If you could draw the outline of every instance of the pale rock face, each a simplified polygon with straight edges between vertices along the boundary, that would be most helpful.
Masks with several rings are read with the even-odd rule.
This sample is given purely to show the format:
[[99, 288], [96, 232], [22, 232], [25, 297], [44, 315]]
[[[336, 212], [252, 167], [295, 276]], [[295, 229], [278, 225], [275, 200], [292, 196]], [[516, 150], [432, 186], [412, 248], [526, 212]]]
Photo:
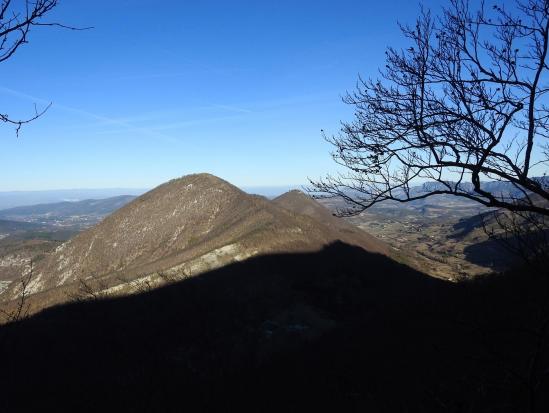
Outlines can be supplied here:
[[11, 254], [0, 258], [0, 267], [17, 267], [22, 266], [28, 263], [28, 258], [24, 256], [17, 254]]
[[[241, 245], [235, 243], [214, 250], [194, 259], [169, 269], [164, 272], [173, 281], [181, 280], [192, 276], [196, 276], [208, 271], [215, 269], [234, 262], [242, 261], [257, 254], [257, 250], [244, 251]], [[117, 295], [137, 292], [143, 290], [144, 287], [149, 288], [161, 286], [166, 283], [165, 279], [157, 273], [147, 275], [137, 278], [130, 282], [121, 284], [99, 291], [99, 293], [106, 295]]]
[[13, 281], [0, 281], [0, 294], [4, 293], [8, 288], [12, 282]]
[[31, 279], [26, 288], [28, 294], [34, 294], [41, 291], [43, 289], [44, 283], [44, 277], [42, 273], [39, 273], [38, 275], [32, 278]]

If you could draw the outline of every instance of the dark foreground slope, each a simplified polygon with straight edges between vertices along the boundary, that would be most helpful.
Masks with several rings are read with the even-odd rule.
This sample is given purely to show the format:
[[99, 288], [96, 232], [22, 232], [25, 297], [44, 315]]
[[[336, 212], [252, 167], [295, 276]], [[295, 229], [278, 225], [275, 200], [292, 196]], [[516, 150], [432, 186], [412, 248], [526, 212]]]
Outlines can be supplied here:
[[531, 334], [547, 311], [546, 289], [538, 279], [506, 277], [466, 284], [452, 284], [424, 276], [377, 254], [337, 242], [319, 252], [259, 256], [141, 294], [53, 307], [21, 322], [0, 328], [1, 369], [0, 380], [0, 411], [147, 411], [264, 411], [481, 412], [547, 411], [549, 383], [541, 379], [548, 369], [547, 336]]

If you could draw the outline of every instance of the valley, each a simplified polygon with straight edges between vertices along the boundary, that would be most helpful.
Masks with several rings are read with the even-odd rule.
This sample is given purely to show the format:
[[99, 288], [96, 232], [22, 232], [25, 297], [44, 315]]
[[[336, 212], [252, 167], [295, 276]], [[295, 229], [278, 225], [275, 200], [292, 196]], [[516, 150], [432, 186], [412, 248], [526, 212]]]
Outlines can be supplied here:
[[[376, 205], [357, 215], [345, 218], [346, 220], [390, 245], [395, 258], [421, 271], [439, 278], [454, 280], [473, 278], [480, 275], [503, 270], [513, 263], [513, 258], [500, 246], [492, 242], [480, 255], [475, 253], [475, 245], [486, 242], [488, 238], [482, 227], [482, 221], [476, 218], [483, 210], [474, 202], [453, 197], [435, 196], [426, 200], [403, 203], [388, 201]], [[344, 201], [332, 198], [318, 200], [335, 214], [345, 207]], [[462, 228], [466, 225], [467, 229]]]

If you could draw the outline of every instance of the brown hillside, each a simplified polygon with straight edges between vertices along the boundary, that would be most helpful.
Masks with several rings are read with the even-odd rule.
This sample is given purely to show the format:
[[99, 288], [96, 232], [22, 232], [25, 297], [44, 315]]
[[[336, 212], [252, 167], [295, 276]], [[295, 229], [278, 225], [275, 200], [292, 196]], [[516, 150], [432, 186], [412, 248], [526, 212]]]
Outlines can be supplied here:
[[[128, 293], [164, 284], [167, 279], [182, 279], [236, 261], [241, 261], [252, 256], [272, 253], [317, 251], [327, 244], [339, 240], [360, 246], [372, 252], [385, 252], [385, 245], [362, 232], [332, 217], [328, 211], [306, 196], [291, 193], [272, 202], [260, 197], [247, 194], [225, 181], [208, 174], [197, 174], [170, 181], [143, 195], [119, 210], [94, 227], [80, 234], [58, 248], [37, 266], [28, 290], [41, 307], [66, 300], [86, 283], [86, 295], [92, 290], [105, 295]], [[18, 286], [13, 286], [4, 293], [4, 300], [15, 298], [19, 295]]]
[[334, 236], [347, 243], [360, 246], [368, 251], [380, 253], [388, 255], [390, 250], [387, 244], [342, 219], [335, 216], [325, 207], [304, 193], [298, 190], [292, 190], [276, 198], [273, 202], [295, 213], [308, 216], [330, 229]]

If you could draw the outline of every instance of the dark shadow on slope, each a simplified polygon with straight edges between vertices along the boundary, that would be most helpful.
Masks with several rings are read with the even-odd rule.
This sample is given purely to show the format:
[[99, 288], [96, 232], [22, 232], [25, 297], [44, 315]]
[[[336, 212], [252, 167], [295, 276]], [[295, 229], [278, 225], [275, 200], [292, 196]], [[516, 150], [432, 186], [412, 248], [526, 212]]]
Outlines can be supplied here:
[[467, 261], [474, 264], [490, 268], [494, 271], [503, 271], [510, 268], [515, 267], [523, 263], [518, 255], [505, 246], [502, 242], [494, 239], [487, 239], [465, 247], [463, 252]]
[[[430, 278], [386, 258], [339, 242], [317, 253], [261, 256], [143, 294], [122, 298], [72, 304], [49, 309], [25, 321], [0, 328], [0, 348], [2, 360], [0, 411], [49, 410], [52, 406], [60, 411], [324, 411], [468, 411], [528, 411], [530, 402], [538, 412], [547, 406], [547, 382], [540, 381], [536, 393], [528, 391], [547, 366], [546, 340], [539, 344], [528, 331], [537, 328], [539, 316], [547, 315], [546, 287], [541, 279], [526, 276], [489, 279], [476, 283], [456, 285]], [[528, 362], [533, 350], [540, 349], [533, 371]]]
[[476, 230], [482, 230], [483, 226], [483, 221], [487, 219], [492, 216], [493, 212], [484, 212], [486, 213], [477, 214], [470, 217], [460, 219], [453, 227], [454, 231], [455, 231], [451, 238], [462, 238], [470, 234]]
[[449, 237], [458, 241], [468, 236], [473, 237], [476, 231], [477, 243], [469, 245], [464, 248], [464, 252], [466, 260], [474, 264], [490, 268], [494, 271], [502, 271], [517, 265], [519, 263], [520, 258], [509, 250], [505, 248], [503, 244], [493, 239], [489, 239], [483, 228], [483, 222], [492, 218], [494, 212], [487, 212], [462, 219], [453, 226], [454, 234]]
[[[475, 264], [491, 268], [495, 271], [502, 271], [525, 264], [527, 256], [532, 261], [532, 253], [535, 251], [546, 251], [546, 240], [549, 240], [549, 229], [543, 233], [539, 232], [522, 239], [517, 236], [509, 234], [508, 236], [500, 238], [489, 238], [486, 236], [484, 240], [465, 247], [463, 251], [467, 260]], [[538, 256], [546, 262], [545, 254]]]
[[[507, 220], [507, 228], [501, 226], [497, 222], [493, 211], [463, 219], [453, 226], [455, 233], [450, 237], [458, 241], [466, 237], [478, 241], [464, 248], [464, 253], [468, 262], [491, 268], [495, 271], [501, 271], [525, 264], [526, 255], [543, 251], [549, 239], [549, 230], [537, 232], [520, 231], [520, 238], [518, 233], [513, 233], [512, 221]], [[495, 228], [497, 234], [500, 229], [502, 234], [490, 238], [484, 229], [485, 222], [489, 228]], [[520, 229], [521, 225], [517, 223], [516, 229]]]

